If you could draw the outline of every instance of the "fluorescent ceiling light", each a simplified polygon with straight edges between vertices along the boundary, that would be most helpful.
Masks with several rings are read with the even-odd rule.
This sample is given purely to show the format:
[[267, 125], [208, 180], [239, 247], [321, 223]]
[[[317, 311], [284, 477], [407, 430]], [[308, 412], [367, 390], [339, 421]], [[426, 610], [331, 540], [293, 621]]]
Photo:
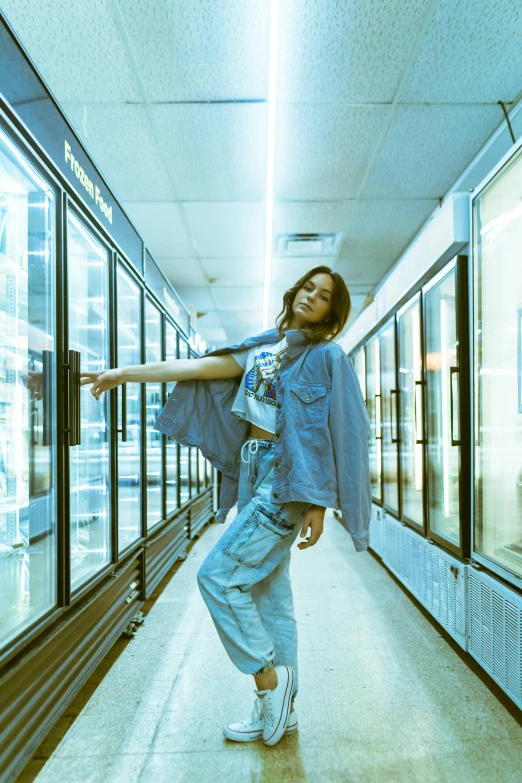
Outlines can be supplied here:
[[272, 253], [273, 208], [274, 194], [275, 125], [276, 111], [277, 63], [278, 33], [279, 0], [271, 0], [270, 13], [270, 34], [269, 67], [267, 139], [266, 209], [265, 226], [265, 269], [263, 307], [263, 330], [268, 329], [268, 320], [269, 298]]

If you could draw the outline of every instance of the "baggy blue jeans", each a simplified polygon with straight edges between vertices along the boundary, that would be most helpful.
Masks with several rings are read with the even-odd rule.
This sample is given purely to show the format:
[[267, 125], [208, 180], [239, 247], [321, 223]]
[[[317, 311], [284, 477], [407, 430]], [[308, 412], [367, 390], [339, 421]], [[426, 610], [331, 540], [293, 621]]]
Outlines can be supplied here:
[[[292, 546], [301, 529], [304, 516], [312, 504], [307, 502], [294, 501], [278, 505], [269, 502], [274, 463], [273, 440], [249, 439], [243, 444], [238, 493], [238, 514], [202, 563], [197, 575], [199, 588], [227, 654], [240, 671], [246, 674], [260, 674], [275, 666], [287, 664], [295, 669], [294, 700], [298, 690], [297, 631], [289, 569]], [[244, 449], [248, 447], [248, 463], [244, 458]]]

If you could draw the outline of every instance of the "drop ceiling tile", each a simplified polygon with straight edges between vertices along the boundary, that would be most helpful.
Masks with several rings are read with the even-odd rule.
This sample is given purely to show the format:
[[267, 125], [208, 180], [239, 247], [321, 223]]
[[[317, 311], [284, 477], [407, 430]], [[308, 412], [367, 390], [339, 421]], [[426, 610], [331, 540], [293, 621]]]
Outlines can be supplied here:
[[216, 305], [212, 296], [209, 285], [204, 286], [190, 287], [177, 286], [177, 290], [185, 305], [191, 306], [198, 311], [210, 312], [216, 309]]
[[220, 313], [224, 328], [229, 332], [231, 330], [250, 330], [251, 335], [262, 331], [262, 308], [258, 307], [254, 309], [242, 310], [220, 310]]
[[281, 234], [294, 233], [336, 233], [344, 231], [353, 207], [353, 201], [277, 201], [274, 206], [274, 215], [273, 228], [274, 238]]
[[[499, 99], [507, 103], [515, 100], [521, 91], [522, 55], [522, 5], [512, 0], [465, 0], [457, 3], [453, 0], [439, 0], [432, 23], [428, 29], [401, 98], [402, 102], [489, 102], [495, 104]], [[501, 107], [497, 106], [498, 117], [502, 120]]]
[[197, 328], [199, 332], [203, 335], [203, 331], [218, 329], [222, 329], [222, 323], [220, 315], [218, 311], [214, 309], [215, 310], [210, 310], [203, 315], [198, 318], [197, 324]]
[[489, 106], [400, 106], [367, 180], [362, 194], [364, 198], [438, 198], [443, 196], [472, 158], [502, 121], [499, 107]]
[[389, 102], [393, 99], [418, 30], [431, 0], [401, 0], [400, 4], [378, 0], [351, 0], [347, 2], [335, 2], [331, 0], [294, 0], [280, 5], [279, 55], [278, 60], [278, 101], [302, 101]]
[[173, 199], [173, 190], [161, 156], [160, 150], [155, 140], [153, 130], [143, 106], [119, 104], [95, 104], [83, 105], [65, 103], [63, 108], [81, 139], [108, 183], [120, 201], [133, 200], [164, 200]]
[[157, 136], [178, 200], [182, 201], [199, 200], [222, 200], [227, 201], [260, 200], [264, 198], [266, 181], [266, 140], [267, 110], [265, 104], [241, 104], [201, 105], [162, 105], [151, 108]]
[[255, 258], [264, 255], [265, 210], [263, 202], [185, 202], [182, 206], [194, 245], [200, 257], [219, 258], [237, 258], [248, 257]]
[[279, 105], [277, 110], [275, 168], [275, 193], [278, 200], [339, 200], [355, 198], [376, 140], [382, 132], [389, 110], [388, 106], [366, 107], [352, 107], [328, 105]]
[[218, 309], [222, 312], [228, 310], [243, 310], [246, 308], [261, 312], [263, 301], [263, 287], [220, 287], [213, 285], [212, 292]]
[[232, 287], [246, 285], [251, 286], [264, 285], [264, 267], [265, 263], [264, 258], [226, 259], [202, 258], [200, 260], [204, 271], [209, 280], [215, 285], [226, 285]]
[[109, 4], [104, 0], [91, 0], [85, 3], [79, 3], [74, 0], [41, 0], [36, 3], [31, 0], [2, 0], [1, 8], [44, 79], [59, 102], [73, 101], [96, 102], [141, 101], [141, 93]]
[[198, 259], [192, 258], [185, 259], [156, 257], [157, 263], [163, 270], [176, 289], [180, 286], [188, 287], [208, 285], [208, 279], [204, 272]]
[[198, 325], [197, 329], [203, 339], [210, 345], [214, 345], [216, 348], [221, 347], [225, 347], [227, 344], [227, 338], [225, 330], [221, 327], [215, 328], [206, 328], [200, 326], [200, 321], [198, 318]]
[[269, 5], [263, 0], [162, 0], [161, 4], [154, 0], [127, 0], [119, 5], [129, 34], [148, 98], [152, 101], [186, 101], [231, 100], [267, 98], [269, 39]]
[[165, 257], [186, 259], [196, 257], [196, 253], [185, 228], [179, 205], [175, 203], [161, 202], [131, 202], [122, 204], [126, 211], [155, 258]]

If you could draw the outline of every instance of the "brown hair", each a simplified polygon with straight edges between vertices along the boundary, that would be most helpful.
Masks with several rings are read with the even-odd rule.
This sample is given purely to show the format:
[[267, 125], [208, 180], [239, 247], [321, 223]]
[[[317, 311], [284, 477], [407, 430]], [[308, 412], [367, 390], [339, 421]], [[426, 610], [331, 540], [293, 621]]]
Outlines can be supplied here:
[[351, 299], [342, 275], [332, 271], [328, 266], [321, 265], [313, 268], [306, 273], [290, 288], [283, 294], [283, 308], [276, 319], [276, 325], [282, 337], [285, 330], [290, 329], [294, 316], [292, 305], [297, 291], [305, 285], [315, 274], [322, 273], [329, 274], [333, 280], [333, 289], [331, 297], [331, 306], [327, 317], [320, 322], [301, 328], [301, 330], [311, 342], [319, 342], [326, 339], [333, 340], [343, 329], [349, 317], [351, 309]]

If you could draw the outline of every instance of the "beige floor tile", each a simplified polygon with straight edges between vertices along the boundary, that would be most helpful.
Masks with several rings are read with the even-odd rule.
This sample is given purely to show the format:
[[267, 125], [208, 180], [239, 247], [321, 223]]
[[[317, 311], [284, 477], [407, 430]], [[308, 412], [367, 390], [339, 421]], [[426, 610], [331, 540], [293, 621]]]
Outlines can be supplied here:
[[522, 779], [522, 742], [507, 739], [499, 740], [456, 742], [437, 742], [430, 745], [431, 751], [439, 767], [442, 771], [448, 783], [519, 783]]
[[87, 715], [134, 714], [139, 711], [148, 712], [156, 712], [163, 708], [168, 699], [176, 678], [174, 674], [172, 681], [166, 680], [154, 680], [151, 673], [151, 677], [136, 678], [125, 672], [107, 679], [98, 686], [96, 690], [83, 709], [82, 714]]
[[[193, 753], [205, 751], [227, 751], [233, 753], [242, 751], [244, 743], [234, 743], [227, 740], [223, 734], [223, 727], [236, 719], [232, 712], [234, 704], [222, 702], [210, 702], [202, 708], [202, 702], [198, 700], [198, 710], [191, 709], [184, 703], [169, 711], [164, 712], [159, 722], [151, 750], [152, 754], [177, 753]], [[244, 718], [248, 717], [246, 712]]]
[[150, 751], [151, 743], [157, 728], [161, 715], [161, 711], [151, 712], [138, 711], [134, 714], [118, 713], [117, 714], [81, 715], [77, 718], [51, 758], [60, 757], [130, 755], [146, 754]]
[[54, 756], [45, 766], [35, 779], [35, 783], [67, 783], [74, 781], [85, 783], [138, 783], [141, 774], [148, 757], [146, 754], [137, 755], [116, 755], [112, 756], [59, 758]]
[[241, 754], [222, 751], [220, 752], [190, 752], [154, 753], [149, 756], [139, 783], [208, 783], [239, 783], [243, 780], [241, 771], [242, 765]]
[[394, 783], [446, 783], [446, 780], [434, 758], [430, 748], [425, 744], [403, 743], [375, 744], [356, 747], [338, 747], [337, 754], [345, 783]]
[[423, 738], [418, 726], [412, 715], [405, 711], [401, 705], [377, 702], [365, 704], [363, 708], [356, 709], [348, 702], [342, 705], [327, 706], [327, 710], [332, 734], [336, 747], [349, 746], [364, 744], [376, 745], [397, 742], [421, 743]]
[[429, 711], [416, 704], [410, 706], [410, 713], [417, 725], [424, 741], [460, 741], [481, 739], [486, 740], [507, 739], [509, 735], [508, 729], [489, 707], [470, 700], [466, 705], [454, 700], [452, 702], [431, 704]]
[[294, 743], [296, 735], [285, 737], [274, 747], [265, 746], [262, 742], [249, 743], [241, 755], [242, 765], [242, 783], [303, 783], [311, 781], [316, 781], [322, 783], [342, 783], [343, 779], [336, 752], [334, 748], [307, 747], [303, 744]]

